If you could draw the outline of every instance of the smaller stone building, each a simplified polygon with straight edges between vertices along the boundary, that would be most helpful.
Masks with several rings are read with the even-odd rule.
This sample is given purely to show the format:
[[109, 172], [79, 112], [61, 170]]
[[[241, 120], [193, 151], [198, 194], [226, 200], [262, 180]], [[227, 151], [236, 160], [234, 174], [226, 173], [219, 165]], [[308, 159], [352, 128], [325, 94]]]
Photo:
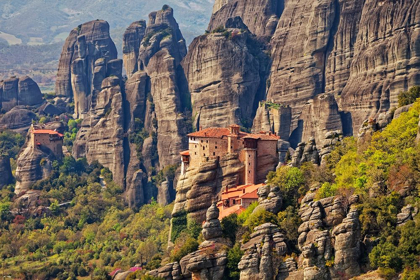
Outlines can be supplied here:
[[265, 184], [259, 184], [255, 185], [243, 185], [235, 187], [228, 187], [228, 185], [221, 195], [221, 200], [216, 204], [219, 209], [220, 213], [219, 218], [220, 220], [227, 216], [228, 216], [234, 213], [239, 214], [245, 210], [248, 206], [254, 202], [258, 201], [258, 189]]
[[63, 152], [62, 148], [64, 135], [58, 132], [53, 130], [41, 129], [37, 129], [36, 127], [32, 126], [30, 130], [31, 143], [34, 148], [47, 148], [52, 151], [57, 158], [61, 159], [63, 156]]

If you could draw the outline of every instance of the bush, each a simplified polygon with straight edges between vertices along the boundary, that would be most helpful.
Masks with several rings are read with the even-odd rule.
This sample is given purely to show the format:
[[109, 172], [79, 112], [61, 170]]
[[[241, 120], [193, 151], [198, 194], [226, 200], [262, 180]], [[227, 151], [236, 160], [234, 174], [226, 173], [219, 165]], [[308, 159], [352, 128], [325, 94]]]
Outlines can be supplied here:
[[399, 105], [400, 107], [411, 104], [415, 102], [417, 98], [420, 98], [420, 86], [415, 86], [411, 88], [408, 91], [402, 92], [398, 95], [398, 99]]
[[315, 199], [318, 200], [325, 198], [330, 197], [337, 195], [338, 191], [338, 186], [335, 184], [330, 184], [329, 182], [325, 182], [321, 187], [321, 188], [317, 190], [317, 191]]
[[178, 239], [172, 252], [170, 258], [172, 262], [178, 262], [185, 256], [197, 250], [199, 245], [199, 244], [196, 239], [195, 239], [191, 237], [187, 237], [186, 239], [182, 238]]
[[253, 232], [254, 228], [265, 223], [271, 223], [277, 225], [278, 225], [278, 221], [277, 216], [272, 213], [267, 211], [264, 209], [257, 209], [257, 211], [254, 211], [249, 217], [244, 224], [244, 226], [248, 227]]
[[284, 196], [284, 203], [286, 207], [290, 205], [297, 206], [297, 202], [299, 197], [303, 192], [300, 188], [305, 188], [306, 181], [305, 180], [304, 173], [300, 169], [296, 167], [282, 166], [274, 172], [270, 172], [267, 177], [269, 184], [275, 186], [279, 186], [281, 191]]
[[225, 279], [239, 280], [240, 278], [240, 271], [238, 268], [238, 264], [240, 261], [244, 253], [240, 248], [240, 244], [236, 243], [233, 248], [229, 249], [227, 253], [227, 263], [225, 273]]
[[392, 269], [395, 271], [399, 271], [402, 266], [402, 260], [397, 251], [397, 247], [393, 244], [389, 242], [379, 243], [372, 251], [369, 255], [370, 265], [375, 268], [383, 268]]
[[238, 214], [234, 213], [222, 219], [221, 224], [223, 233], [223, 237], [228, 239], [234, 244], [236, 240], [236, 234], [240, 226], [238, 223]]

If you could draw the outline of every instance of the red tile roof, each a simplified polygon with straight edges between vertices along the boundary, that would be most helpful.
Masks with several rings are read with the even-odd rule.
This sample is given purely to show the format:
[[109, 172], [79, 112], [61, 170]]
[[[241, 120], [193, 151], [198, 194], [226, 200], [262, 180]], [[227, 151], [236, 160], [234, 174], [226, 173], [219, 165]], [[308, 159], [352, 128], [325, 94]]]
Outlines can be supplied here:
[[223, 136], [227, 136], [230, 134], [230, 130], [226, 128], [218, 128], [210, 127], [212, 128], [208, 128], [192, 133], [188, 134], [188, 136], [193, 137], [197, 137], [216, 138], [222, 138]]
[[[227, 128], [218, 128], [212, 127], [210, 128], [202, 129], [202, 130], [192, 133], [188, 134], [189, 137], [193, 137], [214, 138], [222, 138], [231, 134], [229, 129]], [[239, 132], [239, 138], [249, 139], [253, 139], [267, 141], [276, 141], [281, 138], [280, 137], [274, 134], [254, 134], [242, 132]]]
[[189, 150], [185, 151], [184, 151], [180, 153], [180, 155], [185, 156], [189, 156], [190, 154], [189, 155]]
[[33, 130], [32, 133], [35, 134], [42, 134], [57, 135], [61, 137], [63, 137], [63, 134], [58, 133], [57, 131], [49, 130], [45, 130], [39, 129], [41, 130]]
[[245, 209], [245, 208], [238, 204], [228, 208], [222, 209], [221, 207], [219, 210], [219, 220], [222, 220], [223, 218], [228, 216], [234, 213], [239, 214], [246, 210]]

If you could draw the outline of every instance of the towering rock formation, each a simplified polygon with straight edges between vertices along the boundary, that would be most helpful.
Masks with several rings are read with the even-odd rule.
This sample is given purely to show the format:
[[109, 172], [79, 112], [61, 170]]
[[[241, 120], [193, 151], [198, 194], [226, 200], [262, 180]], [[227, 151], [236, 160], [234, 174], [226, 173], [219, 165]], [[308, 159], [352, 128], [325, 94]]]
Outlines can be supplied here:
[[275, 102], [292, 106], [294, 118], [299, 116], [303, 106], [307, 100], [314, 98], [318, 94], [324, 92], [325, 83], [324, 78], [324, 73], [326, 61], [326, 53], [327, 47], [332, 36], [332, 29], [335, 22], [334, 20], [337, 15], [338, 5], [334, 0], [318, 1], [291, 1], [287, 1], [271, 43], [273, 47], [272, 52], [273, 61], [272, 65], [267, 99]]
[[339, 102], [342, 109], [351, 113], [352, 117], [353, 129], [359, 128], [363, 121], [369, 117], [375, 116], [379, 112], [384, 112], [397, 105], [398, 99], [398, 94], [412, 86], [420, 84], [419, 68], [420, 50], [419, 46], [420, 38], [420, 33], [417, 27], [420, 22], [420, 3], [414, 0], [406, 1], [384, 2], [377, 0], [365, 1], [359, 25], [359, 30], [355, 46], [354, 56], [351, 64], [349, 80], [343, 90]]
[[227, 126], [233, 123], [241, 124], [249, 127], [252, 123], [252, 118], [254, 114], [254, 109], [264, 92], [265, 86], [264, 80], [268, 59], [262, 52], [259, 45], [254, 37], [246, 28], [239, 17], [224, 22], [223, 29], [196, 38], [190, 46], [189, 51], [182, 64], [187, 78], [193, 106], [193, 114], [196, 128], [218, 126]]
[[0, 83], [0, 107], [7, 111], [18, 105], [26, 105], [30, 106], [37, 105], [41, 104], [43, 100], [42, 94], [36, 82], [27, 76], [18, 77], [13, 77], [1, 82]]
[[109, 25], [106, 21], [100, 20], [95, 20], [83, 24], [72, 30], [65, 42], [60, 58], [55, 91], [58, 96], [73, 97], [75, 105], [75, 118], [82, 118], [87, 114], [91, 107], [92, 102], [95, 98], [93, 95], [97, 94], [101, 89], [102, 80], [106, 77], [112, 75], [121, 76], [121, 62], [115, 61], [117, 58], [117, 51], [109, 33]]
[[138, 71], [138, 66], [137, 62], [139, 53], [140, 44], [144, 37], [146, 30], [146, 23], [143, 19], [132, 23], [127, 29], [124, 34], [123, 39], [123, 57], [124, 65], [126, 72], [128, 78], [130, 78], [134, 73]]
[[[137, 72], [127, 81], [126, 89], [131, 108], [131, 127], [136, 118], [142, 121], [144, 128], [149, 134], [150, 141], [144, 141], [152, 144], [152, 133], [157, 134], [155, 143], [159, 158], [158, 167], [179, 164], [179, 152], [186, 147], [185, 138], [187, 131], [185, 110], [189, 97], [187, 93], [182, 92], [184, 78], [182, 71], [178, 70], [181, 61], [186, 53], [185, 41], [173, 16], [173, 9], [165, 5], [162, 10], [150, 14], [144, 37], [138, 48]], [[146, 146], [144, 151], [148, 150]]]
[[[85, 101], [84, 106], [89, 109], [84, 115], [84, 119], [73, 148], [73, 154], [76, 158], [85, 156], [89, 162], [97, 161], [111, 170], [117, 183], [125, 187], [125, 193], [130, 206], [139, 206], [152, 197], [158, 195], [158, 201], [167, 202], [171, 195], [169, 188], [173, 182], [166, 182], [165, 191], [156, 191], [145, 188], [148, 178], [154, 169], [158, 171], [165, 166], [179, 164], [179, 154], [185, 147], [187, 129], [180, 83], [184, 78], [178, 70], [179, 65], [186, 52], [185, 41], [173, 16], [173, 9], [165, 5], [162, 10], [150, 14], [148, 26], [142, 21], [134, 22], [126, 31], [124, 37], [124, 58], [128, 79], [124, 85], [121, 78], [122, 60], [112, 59], [110, 53], [95, 60], [91, 92], [86, 95], [86, 91], [80, 87], [81, 96], [90, 96], [87, 98], [75, 100]], [[77, 59], [71, 64], [75, 67], [83, 66], [88, 56], [82, 59]], [[73, 79], [89, 77], [89, 72], [83, 73]], [[96, 27], [91, 25], [92, 30], [82, 29], [89, 34], [94, 33]], [[108, 48], [112, 49], [113, 43], [106, 40]], [[80, 106], [75, 115], [81, 116]], [[66, 57], [65, 52], [62, 57]]]
[[214, 6], [213, 13], [207, 30], [212, 31], [221, 26], [223, 26], [227, 19], [237, 17], [241, 17], [246, 26], [248, 27], [251, 32], [259, 37], [270, 37], [274, 32], [278, 21], [282, 13], [284, 6], [284, 0], [258, 0], [254, 1], [240, 0], [217, 0]]

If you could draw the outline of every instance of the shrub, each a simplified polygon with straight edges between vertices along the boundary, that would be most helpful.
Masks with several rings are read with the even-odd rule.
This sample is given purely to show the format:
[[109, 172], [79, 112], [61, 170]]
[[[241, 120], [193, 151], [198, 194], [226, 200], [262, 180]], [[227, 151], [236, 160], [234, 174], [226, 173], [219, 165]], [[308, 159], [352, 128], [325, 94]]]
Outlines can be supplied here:
[[398, 95], [398, 99], [399, 105], [400, 107], [411, 104], [415, 102], [417, 98], [420, 98], [420, 86], [413, 86], [415, 87], [411, 87], [408, 91], [402, 92]]
[[379, 243], [376, 247], [374, 247], [372, 251], [369, 255], [369, 259], [372, 267], [377, 268], [384, 268], [396, 270], [400, 270], [402, 266], [402, 260], [397, 251], [397, 247], [393, 244], [389, 242]]
[[244, 253], [240, 248], [240, 244], [236, 243], [233, 248], [229, 249], [227, 253], [227, 263], [225, 273], [226, 277], [224, 278], [235, 280], [239, 280], [240, 276], [240, 272], [238, 268], [238, 264], [240, 261]]
[[223, 232], [223, 237], [228, 239], [233, 243], [231, 244], [235, 243], [236, 238], [236, 234], [240, 225], [238, 223], [238, 214], [234, 213], [222, 219], [221, 224]]
[[186, 239], [182, 238], [178, 239], [175, 245], [175, 247], [171, 253], [171, 257], [170, 258], [172, 262], [178, 262], [185, 256], [197, 250], [199, 245], [199, 244], [196, 239], [195, 239], [191, 237], [186, 237]]
[[338, 191], [338, 186], [335, 184], [330, 184], [329, 182], [325, 182], [321, 187], [321, 188], [317, 190], [316, 196], [315, 199], [319, 200], [324, 198], [331, 197], [337, 195]]
[[277, 216], [272, 213], [267, 211], [264, 209], [257, 209], [257, 211], [254, 211], [249, 217], [244, 224], [244, 226], [248, 227], [251, 231], [256, 227], [265, 223], [270, 223], [278, 225], [278, 221]]

